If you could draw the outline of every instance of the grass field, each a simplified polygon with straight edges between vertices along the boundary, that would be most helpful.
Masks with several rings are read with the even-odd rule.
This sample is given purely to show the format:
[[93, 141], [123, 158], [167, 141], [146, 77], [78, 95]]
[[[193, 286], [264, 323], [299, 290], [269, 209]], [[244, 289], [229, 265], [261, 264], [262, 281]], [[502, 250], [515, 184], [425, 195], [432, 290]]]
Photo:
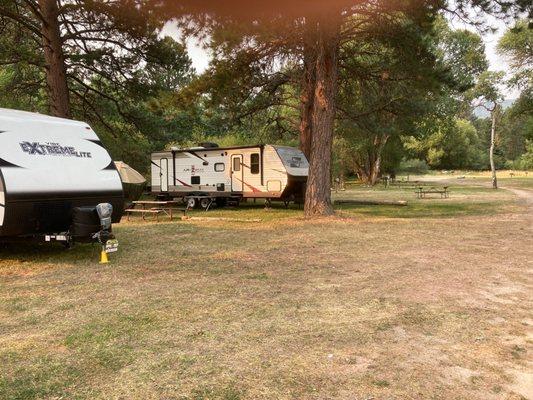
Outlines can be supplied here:
[[[142, 222], [138, 217], [115, 227], [122, 248], [107, 266], [98, 265], [98, 247], [80, 246], [68, 252], [53, 246], [10, 246], [0, 250], [0, 399], [169, 399], [192, 400], [296, 399], [504, 399], [508, 400], [533, 398], [532, 351], [533, 331], [531, 266], [533, 258], [532, 210], [511, 191], [472, 186], [468, 182], [452, 186], [451, 198], [416, 200], [412, 189], [349, 187], [336, 198], [407, 200], [408, 206], [354, 206], [337, 208], [337, 217], [308, 222], [297, 207], [264, 209], [260, 204], [190, 214], [217, 217], [259, 218], [262, 222], [178, 221]], [[531, 187], [529, 177], [518, 187]]]

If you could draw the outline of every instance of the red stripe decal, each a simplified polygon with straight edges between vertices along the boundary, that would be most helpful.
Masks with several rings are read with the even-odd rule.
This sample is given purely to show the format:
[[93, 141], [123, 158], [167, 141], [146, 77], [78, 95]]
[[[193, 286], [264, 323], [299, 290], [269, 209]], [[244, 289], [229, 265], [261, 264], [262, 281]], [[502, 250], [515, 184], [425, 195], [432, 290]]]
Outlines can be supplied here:
[[187, 187], [192, 187], [192, 186], [176, 178], [176, 180], [184, 186]]
[[238, 179], [240, 181], [245, 185], [251, 189], [253, 193], [262, 193], [262, 191], [249, 184], [242, 180], [238, 178], [235, 179]]

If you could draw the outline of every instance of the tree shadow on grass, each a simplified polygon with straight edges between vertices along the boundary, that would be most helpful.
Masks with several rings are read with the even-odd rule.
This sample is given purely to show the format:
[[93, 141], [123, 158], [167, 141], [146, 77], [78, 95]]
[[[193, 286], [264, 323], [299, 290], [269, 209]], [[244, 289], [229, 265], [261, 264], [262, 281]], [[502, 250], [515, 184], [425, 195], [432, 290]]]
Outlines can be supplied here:
[[99, 244], [77, 244], [73, 247], [68, 249], [63, 245], [59, 243], [12, 242], [0, 243], [0, 270], [4, 266], [8, 266], [14, 262], [21, 263], [45, 263], [49, 264], [80, 263], [89, 260], [98, 260], [98, 256], [101, 248]]
[[336, 211], [342, 212], [349, 215], [360, 215], [389, 218], [405, 218], [409, 219], [418, 218], [454, 218], [468, 216], [476, 216], [489, 215], [499, 213], [505, 210], [505, 202], [478, 202], [464, 203], [450, 202], [446, 203], [438, 201], [434, 202], [428, 198], [422, 201], [414, 201], [406, 206], [389, 206], [385, 205], [381, 206], [347, 206], [337, 207]]

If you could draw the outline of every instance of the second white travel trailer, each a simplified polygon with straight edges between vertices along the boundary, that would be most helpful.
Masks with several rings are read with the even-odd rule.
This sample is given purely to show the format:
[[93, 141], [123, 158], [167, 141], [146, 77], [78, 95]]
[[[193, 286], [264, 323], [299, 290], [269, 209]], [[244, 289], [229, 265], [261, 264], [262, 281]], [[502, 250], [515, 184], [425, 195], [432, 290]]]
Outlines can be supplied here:
[[254, 198], [261, 198], [267, 201], [280, 200], [286, 203], [292, 201], [299, 202], [304, 197], [309, 165], [305, 156], [298, 148], [274, 145], [261, 145], [226, 147], [219, 147], [215, 144], [206, 143], [201, 146], [187, 149], [175, 149], [153, 153], [151, 157], [151, 181], [152, 193], [160, 198], [185, 198], [189, 208], [197, 206], [208, 209], [214, 201], [219, 207], [229, 201], [238, 203], [241, 199]]

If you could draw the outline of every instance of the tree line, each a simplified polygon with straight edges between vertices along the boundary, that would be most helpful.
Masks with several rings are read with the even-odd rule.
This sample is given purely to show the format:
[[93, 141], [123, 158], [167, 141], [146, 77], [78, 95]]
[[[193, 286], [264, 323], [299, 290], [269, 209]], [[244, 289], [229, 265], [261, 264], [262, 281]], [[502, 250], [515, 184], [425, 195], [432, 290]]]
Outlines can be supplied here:
[[[208, 139], [230, 144], [269, 142], [298, 145], [311, 162], [305, 204], [306, 216], [331, 215], [330, 185], [333, 175], [355, 175], [373, 185], [382, 173], [393, 173], [417, 159], [432, 168], [487, 168], [490, 126], [485, 119], [474, 117], [473, 104], [491, 108], [497, 130], [493, 155], [496, 164], [531, 169], [531, 26], [520, 20], [502, 38], [498, 50], [512, 61], [514, 77], [509, 84], [521, 91], [520, 99], [504, 110], [498, 86], [502, 76], [489, 70], [479, 34], [450, 28], [444, 16], [456, 16], [481, 29], [486, 28], [476, 15], [481, 11], [504, 17], [514, 16], [528, 8], [527, 1], [440, 2], [428, 0], [388, 0], [278, 1], [230, 0], [226, 1], [100, 0], [0, 0], [0, 105], [86, 120], [93, 125], [113, 155], [145, 171], [149, 153], [174, 143], [182, 145]], [[162, 28], [171, 18], [184, 36], [199, 39], [212, 57], [208, 70], [200, 74], [195, 71], [183, 43], [161, 35]]]

